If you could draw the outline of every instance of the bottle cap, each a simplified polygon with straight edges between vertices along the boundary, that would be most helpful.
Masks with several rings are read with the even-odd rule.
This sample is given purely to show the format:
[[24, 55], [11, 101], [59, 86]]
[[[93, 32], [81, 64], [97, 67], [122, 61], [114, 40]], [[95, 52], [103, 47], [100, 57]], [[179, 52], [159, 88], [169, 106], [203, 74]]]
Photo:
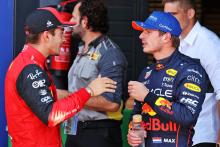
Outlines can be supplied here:
[[135, 114], [137, 115], [133, 115], [133, 122], [138, 123], [140, 123], [142, 120], [142, 116], [139, 114]]

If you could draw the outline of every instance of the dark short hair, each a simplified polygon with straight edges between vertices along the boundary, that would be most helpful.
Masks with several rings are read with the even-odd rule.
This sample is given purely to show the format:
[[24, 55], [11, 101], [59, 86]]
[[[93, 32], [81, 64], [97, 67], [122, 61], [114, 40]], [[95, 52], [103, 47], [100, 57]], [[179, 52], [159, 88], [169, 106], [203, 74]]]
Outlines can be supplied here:
[[109, 27], [108, 22], [107, 9], [104, 4], [102, 0], [80, 0], [77, 2], [81, 3], [81, 7], [80, 5], [79, 10], [82, 20], [82, 17], [86, 16], [88, 18], [88, 22], [87, 27], [93, 31], [94, 32], [100, 32], [104, 34], [106, 34], [108, 31]]
[[[35, 33], [26, 34], [26, 44], [29, 43], [33, 44], [37, 44], [39, 41], [40, 35], [43, 33], [41, 32], [39, 33], [33, 34]], [[55, 34], [55, 29], [57, 28], [49, 30], [47, 31], [54, 36]]]
[[[171, 38], [173, 47], [175, 47], [177, 49], [179, 46], [180, 45], [180, 41], [179, 37], [177, 37], [173, 35], [171, 35]], [[165, 32], [158, 30], [161, 36], [165, 34], [167, 32]]]
[[196, 3], [195, 0], [162, 0], [163, 6], [165, 3], [172, 2], [179, 2], [181, 8], [186, 9], [188, 9], [193, 8], [195, 11], [196, 7]]

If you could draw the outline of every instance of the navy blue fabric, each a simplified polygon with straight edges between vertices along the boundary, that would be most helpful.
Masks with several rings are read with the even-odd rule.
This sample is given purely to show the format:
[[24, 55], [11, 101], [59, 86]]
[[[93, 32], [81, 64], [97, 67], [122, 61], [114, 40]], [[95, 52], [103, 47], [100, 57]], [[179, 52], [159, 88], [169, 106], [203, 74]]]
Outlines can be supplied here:
[[[204, 100], [207, 87], [207, 83], [208, 79], [206, 74], [204, 70], [198, 62], [176, 51], [168, 58], [163, 60], [158, 63], [145, 68], [142, 72], [139, 77], [139, 81], [146, 85], [150, 92], [145, 98], [143, 103], [135, 101], [135, 105], [134, 107], [133, 114], [140, 113], [142, 114], [144, 121], [144, 126], [147, 131], [146, 146], [157, 147], [177, 147], [175, 146], [181, 147], [192, 146], [192, 137], [194, 132], [193, 127], [195, 124], [202, 108], [202, 104]], [[156, 69], [159, 65], [163, 68]]]
[[54, 101], [53, 97], [51, 94], [51, 89], [49, 89], [51, 85], [51, 81], [48, 76], [46, 72], [44, 71], [38, 66], [34, 64], [29, 64], [31, 65], [28, 65], [23, 69], [16, 82], [17, 89], [20, 96], [36, 115], [39, 119], [43, 121], [46, 125], [48, 124], [48, 120]]
[[[113, 93], [103, 93], [102, 96], [113, 102], [120, 104], [121, 102], [124, 84], [125, 84], [125, 77], [127, 69], [126, 70], [127, 66], [126, 59], [118, 48], [111, 48], [113, 49], [108, 49], [103, 55], [98, 64], [98, 66], [100, 73], [103, 77], [108, 77], [117, 82], [117, 87], [115, 92]], [[103, 51], [102, 49], [101, 51]]]

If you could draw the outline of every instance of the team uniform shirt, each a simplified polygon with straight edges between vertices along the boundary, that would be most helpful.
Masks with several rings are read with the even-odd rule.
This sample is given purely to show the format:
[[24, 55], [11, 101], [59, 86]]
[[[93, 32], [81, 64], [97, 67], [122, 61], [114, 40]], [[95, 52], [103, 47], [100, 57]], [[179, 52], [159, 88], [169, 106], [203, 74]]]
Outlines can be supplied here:
[[192, 145], [193, 127], [195, 124], [202, 107], [202, 104], [204, 100], [207, 82], [207, 76], [204, 70], [199, 63], [192, 59], [182, 54], [176, 50], [171, 56], [147, 67], [143, 70], [139, 77], [139, 81], [145, 84], [145, 86], [149, 89], [149, 93], [145, 98], [143, 103], [136, 101], [134, 107], [133, 114], [141, 114], [143, 118], [143, 125], [147, 133], [147, 138], [145, 138], [145, 142], [146, 146], [155, 147], [186, 147]]
[[[109, 101], [121, 104], [122, 89], [123, 87], [127, 65], [126, 59], [120, 50], [120, 49], [108, 36], [102, 35], [93, 41], [89, 44], [89, 48], [87, 53], [83, 54], [84, 45], [82, 43], [79, 47], [78, 55], [76, 57], [73, 64], [70, 69], [68, 75], [68, 91], [75, 91], [80, 88], [85, 86], [100, 75], [103, 77], [108, 77], [117, 82], [117, 87], [115, 93], [104, 93], [101, 95]], [[107, 119], [111, 119], [120, 120], [122, 117], [120, 110], [114, 113], [108, 112], [100, 112], [87, 109], [82, 109], [79, 113], [79, 121], [96, 120]]]
[[38, 50], [29, 45], [25, 45], [22, 51], [15, 59], [11, 64], [8, 70], [5, 81], [5, 99], [6, 115], [8, 127], [9, 134], [12, 139], [12, 146], [19, 147], [61, 147], [61, 139], [60, 132], [59, 123], [69, 118], [79, 111], [83, 106], [90, 96], [88, 92], [83, 88], [76, 92], [61, 100], [57, 101], [57, 97], [56, 88], [52, 80], [49, 72], [45, 63], [46, 59]]
[[201, 64], [205, 70], [209, 77], [211, 84], [214, 89], [209, 90], [206, 94], [205, 100], [202, 106], [202, 110], [200, 114], [197, 122], [195, 126], [195, 133], [193, 137], [193, 145], [204, 142], [208, 142], [217, 143], [218, 133], [220, 123], [217, 108], [217, 103], [220, 98], [220, 83], [219, 85], [220, 77], [220, 62], [219, 58], [220, 54], [220, 41], [216, 34], [210, 31], [206, 28], [202, 26], [197, 22], [187, 36], [183, 39], [181, 39], [180, 44], [179, 51], [184, 54], [193, 58], [200, 59]]

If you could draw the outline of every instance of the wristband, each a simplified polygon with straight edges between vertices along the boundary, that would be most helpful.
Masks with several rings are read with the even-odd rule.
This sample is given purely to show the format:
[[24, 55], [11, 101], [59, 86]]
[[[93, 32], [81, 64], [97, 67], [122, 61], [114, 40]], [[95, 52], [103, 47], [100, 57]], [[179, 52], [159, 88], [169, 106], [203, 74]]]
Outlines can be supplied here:
[[88, 93], [89, 93], [91, 97], [94, 96], [94, 93], [92, 89], [88, 86], [85, 88]]

